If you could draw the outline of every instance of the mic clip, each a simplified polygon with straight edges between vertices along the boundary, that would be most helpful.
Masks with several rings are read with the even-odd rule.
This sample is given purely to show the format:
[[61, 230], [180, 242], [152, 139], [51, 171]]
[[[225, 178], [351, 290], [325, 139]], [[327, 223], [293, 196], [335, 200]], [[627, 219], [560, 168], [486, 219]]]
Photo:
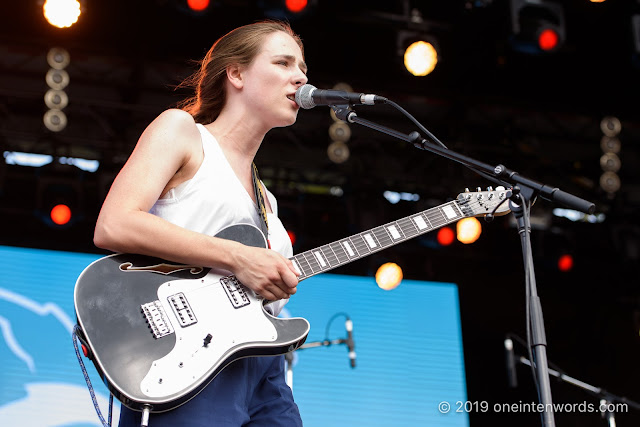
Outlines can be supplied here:
[[352, 117], [356, 115], [355, 111], [351, 110], [349, 103], [344, 105], [332, 105], [330, 106], [334, 112], [337, 118], [345, 122], [353, 123]]

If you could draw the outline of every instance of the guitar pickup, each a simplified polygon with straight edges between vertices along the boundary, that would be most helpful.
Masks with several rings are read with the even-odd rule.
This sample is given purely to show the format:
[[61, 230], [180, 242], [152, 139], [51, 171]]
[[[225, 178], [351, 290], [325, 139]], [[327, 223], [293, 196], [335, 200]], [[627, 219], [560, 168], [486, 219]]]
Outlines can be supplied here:
[[174, 312], [179, 322], [181, 327], [187, 327], [198, 322], [183, 292], [168, 297], [168, 301]]
[[245, 290], [243, 285], [239, 282], [235, 276], [228, 276], [220, 278], [220, 282], [234, 308], [240, 308], [250, 304], [249, 298]]

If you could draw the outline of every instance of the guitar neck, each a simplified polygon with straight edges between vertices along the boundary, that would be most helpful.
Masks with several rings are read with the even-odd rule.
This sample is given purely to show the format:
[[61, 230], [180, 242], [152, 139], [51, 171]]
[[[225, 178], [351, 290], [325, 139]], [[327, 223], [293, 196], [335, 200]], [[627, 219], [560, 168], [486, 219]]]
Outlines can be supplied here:
[[437, 229], [466, 217], [474, 216], [472, 210], [468, 208], [466, 199], [459, 197], [458, 199], [424, 211], [354, 235], [317, 248], [303, 252], [290, 258], [301, 274], [299, 280], [303, 280], [307, 278], [333, 269], [431, 231]]

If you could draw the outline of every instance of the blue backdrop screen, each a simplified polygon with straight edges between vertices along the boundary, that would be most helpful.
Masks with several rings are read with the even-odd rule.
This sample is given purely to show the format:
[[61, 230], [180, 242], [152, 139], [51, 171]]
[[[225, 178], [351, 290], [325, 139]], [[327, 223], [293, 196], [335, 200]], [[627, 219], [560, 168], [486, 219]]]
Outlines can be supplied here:
[[[345, 323], [346, 315], [352, 320], [357, 357], [355, 369], [350, 367], [347, 348], [344, 344], [310, 347], [295, 352], [291, 383], [306, 426], [382, 426], [415, 425], [468, 426], [468, 415], [455, 412], [455, 401], [466, 401], [466, 389], [457, 286], [453, 284], [404, 280], [396, 290], [385, 291], [377, 287], [373, 278], [324, 274], [304, 280], [280, 316], [305, 317], [312, 324], [307, 344], [346, 338]], [[70, 334], [75, 321], [73, 294], [75, 281], [84, 268], [100, 256], [95, 255], [0, 246], [0, 268], [3, 273], [0, 285], [0, 360], [4, 361], [0, 375], [0, 425], [47, 426], [100, 426], [75, 354]], [[84, 358], [105, 418], [108, 406], [108, 394], [91, 363]], [[448, 414], [441, 414], [437, 404], [442, 401], [450, 402], [453, 410]], [[113, 416], [117, 419], [120, 407], [116, 403]]]

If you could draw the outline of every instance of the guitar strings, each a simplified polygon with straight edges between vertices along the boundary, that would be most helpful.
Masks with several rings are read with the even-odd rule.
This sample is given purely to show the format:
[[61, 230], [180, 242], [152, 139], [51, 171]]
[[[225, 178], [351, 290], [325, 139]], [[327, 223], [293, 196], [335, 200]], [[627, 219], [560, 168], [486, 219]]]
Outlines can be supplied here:
[[[302, 273], [299, 277], [300, 281], [312, 276], [338, 267], [342, 265], [382, 250], [394, 245], [388, 231], [388, 227], [398, 224], [403, 232], [404, 230], [399, 223], [403, 221], [410, 223], [414, 227], [416, 227], [415, 222], [411, 219], [418, 216], [425, 216], [429, 219], [428, 213], [438, 211], [441, 215], [443, 207], [455, 204], [462, 216], [452, 221], [447, 221], [443, 224], [420, 230], [416, 228], [417, 234], [406, 237], [401, 241], [396, 243], [399, 243], [441, 228], [459, 220], [473, 216], [480, 216], [478, 215], [466, 215], [462, 212], [469, 208], [473, 209], [482, 207], [484, 203], [476, 199], [469, 199], [460, 201], [458, 200], [423, 211], [417, 214], [411, 215], [375, 228], [355, 234], [339, 241], [333, 242], [308, 251], [303, 252], [291, 258], [303, 271], [304, 268], [298, 258], [302, 257], [310, 267], [311, 272], [299, 271]], [[377, 245], [374, 247], [368, 247], [364, 244], [365, 240], [363, 234], [371, 233], [379, 242], [379, 238], [375, 234], [375, 230], [384, 230], [387, 238], [392, 244], [383, 245]], [[358, 253], [352, 257], [345, 253], [343, 248], [339, 245], [338, 246], [343, 253], [342, 257], [335, 253], [332, 246], [344, 240], [348, 240], [354, 247]], [[330, 248], [338, 264], [333, 266], [326, 255], [325, 256], [328, 266], [323, 267], [317, 259], [314, 252], [319, 251], [324, 255], [323, 247]], [[358, 238], [359, 242], [355, 244], [351, 239]], [[492, 209], [488, 209], [486, 213], [490, 213]], [[363, 256], [360, 254], [366, 252]]]

